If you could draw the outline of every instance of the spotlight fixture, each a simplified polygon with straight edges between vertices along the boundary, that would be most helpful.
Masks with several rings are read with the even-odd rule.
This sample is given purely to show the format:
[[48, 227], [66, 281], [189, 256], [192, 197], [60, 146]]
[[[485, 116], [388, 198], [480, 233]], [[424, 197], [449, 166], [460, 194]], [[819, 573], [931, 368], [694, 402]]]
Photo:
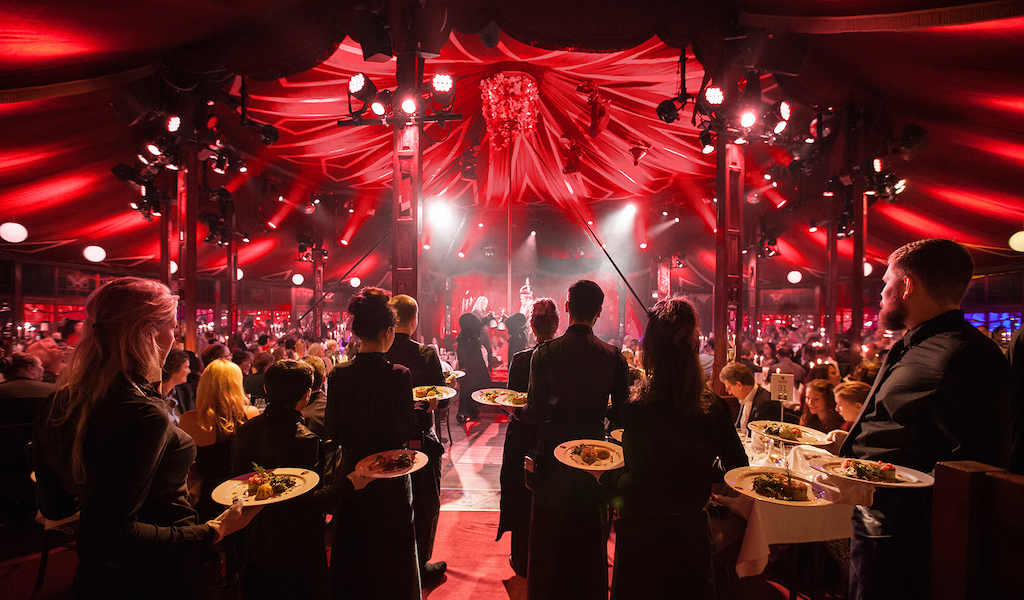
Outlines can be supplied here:
[[228, 158], [226, 153], [222, 153], [218, 155], [218, 156], [212, 169], [215, 172], [219, 174], [225, 174], [227, 168], [228, 162]]
[[417, 111], [419, 103], [415, 97], [411, 96], [403, 99], [400, 106], [402, 110], [405, 114], [410, 116], [414, 115]]
[[761, 90], [760, 75], [755, 71], [748, 71], [746, 77], [746, 86], [743, 92], [739, 113], [740, 123], [741, 127], [748, 129], [755, 125], [761, 112]]
[[724, 103], [725, 97], [724, 90], [719, 86], [712, 85], [706, 88], [703, 95], [705, 101], [708, 105], [715, 106], [720, 106]]
[[810, 219], [809, 224], [808, 231], [812, 233], [817, 232], [819, 228], [816, 220], [814, 219]]
[[700, 133], [699, 138], [702, 154], [709, 154], [715, 151], [714, 139], [710, 131], [706, 129]]
[[432, 101], [441, 105], [442, 110], [446, 112], [450, 110], [454, 99], [456, 87], [454, 78], [449, 73], [437, 73], [432, 77], [430, 94]]
[[362, 102], [364, 106], [372, 100], [377, 95], [377, 89], [375, 85], [369, 77], [362, 73], [356, 73], [350, 78], [347, 86], [349, 95], [354, 97]]
[[383, 90], [377, 93], [376, 97], [370, 105], [371, 110], [375, 115], [383, 117], [387, 115], [392, 110], [392, 99], [393, 95], [390, 90]]
[[643, 142], [637, 142], [629, 149], [629, 153], [633, 159], [634, 163], [634, 166], [638, 166], [641, 159], [647, 155], [650, 144]]
[[686, 59], [685, 48], [680, 51], [679, 64], [680, 85], [679, 92], [676, 97], [662, 101], [657, 107], [656, 112], [658, 118], [667, 123], [671, 123], [677, 120], [679, 111], [688, 102], [691, 97], [686, 91], [685, 86], [685, 63]]

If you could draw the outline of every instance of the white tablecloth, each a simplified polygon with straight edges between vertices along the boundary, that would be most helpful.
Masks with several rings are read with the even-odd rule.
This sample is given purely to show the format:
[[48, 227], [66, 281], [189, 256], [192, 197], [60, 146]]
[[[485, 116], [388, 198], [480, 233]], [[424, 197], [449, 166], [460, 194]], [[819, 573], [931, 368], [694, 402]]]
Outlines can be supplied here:
[[[739, 577], [753, 576], [762, 573], [768, 563], [770, 552], [769, 546], [775, 544], [790, 544], [848, 538], [852, 535], [851, 517], [855, 506], [850, 504], [837, 504], [822, 506], [788, 506], [757, 500], [745, 495], [737, 497], [715, 497], [716, 501], [748, 520], [736, 567]], [[789, 453], [790, 469], [795, 473], [812, 478], [817, 473], [807, 465], [807, 460], [817, 455], [824, 456], [829, 453], [807, 446], [797, 446]], [[762, 449], [753, 449], [748, 445], [751, 466], [774, 466]]]

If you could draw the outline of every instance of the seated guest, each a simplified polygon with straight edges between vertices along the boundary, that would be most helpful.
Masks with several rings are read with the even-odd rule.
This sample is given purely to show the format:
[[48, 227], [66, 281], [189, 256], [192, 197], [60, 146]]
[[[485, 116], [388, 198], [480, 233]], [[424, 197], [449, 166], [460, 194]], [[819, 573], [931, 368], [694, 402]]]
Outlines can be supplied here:
[[326, 366], [322, 359], [313, 355], [308, 355], [301, 360], [313, 369], [313, 379], [310, 399], [301, 412], [307, 427], [323, 441], [329, 440], [330, 436], [325, 423], [327, 396], [323, 389], [326, 375]]
[[27, 352], [36, 356], [39, 358], [44, 369], [42, 381], [49, 383], [56, 383], [58, 375], [64, 365], [64, 353], [57, 341], [50, 337], [46, 337], [34, 342], [28, 346]]
[[792, 374], [794, 375], [794, 381], [795, 385], [801, 385], [806, 379], [806, 370], [801, 366], [793, 361], [793, 352], [789, 344], [783, 344], [778, 347], [777, 354], [778, 360], [770, 366], [771, 372], [778, 372]]
[[[676, 298], [659, 302], [652, 308], [642, 344], [642, 362], [647, 377], [636, 384], [621, 411], [624, 453], [629, 459], [624, 468], [605, 472], [600, 479], [619, 500], [620, 518], [615, 522], [616, 534], [614, 567], [611, 594], [614, 599], [685, 598], [711, 600], [716, 597], [711, 563], [712, 543], [705, 508], [715, 482], [721, 480], [723, 471], [747, 465], [747, 458], [725, 403], [706, 389], [696, 349], [698, 315], [689, 302]], [[685, 461], [665, 461], [666, 456], [687, 456]]]
[[173, 339], [177, 298], [159, 282], [137, 278], [117, 278], [92, 293], [86, 302], [86, 326], [56, 392], [40, 409], [33, 447], [40, 513], [51, 521], [69, 517], [80, 508], [74, 595], [80, 599], [145, 598], [168, 600], [199, 597], [201, 556], [209, 554], [213, 543], [246, 525], [259, 509], [242, 510], [241, 501], [208, 522], [197, 522], [196, 513], [187, 501], [186, 474], [196, 455], [191, 438], [168, 422], [162, 399], [150, 382], [156, 380]]
[[850, 376], [850, 380], [864, 382], [870, 386], [874, 384], [875, 379], [880, 368], [880, 362], [861, 362], [853, 371]]
[[783, 421], [794, 423], [799, 422], [799, 417], [790, 411], [784, 413], [780, 402], [772, 399], [769, 391], [755, 384], [753, 374], [744, 364], [737, 362], [730, 362], [723, 367], [719, 375], [719, 379], [725, 386], [726, 391], [735, 397], [740, 405], [740, 411], [734, 427], [745, 431], [749, 422], [761, 420]]
[[841, 428], [844, 431], [848, 431], [859, 414], [862, 407], [870, 391], [871, 386], [865, 383], [858, 381], [851, 381], [842, 383], [834, 389], [834, 393], [836, 405], [836, 409], [843, 418], [845, 422]]
[[195, 408], [194, 401], [189, 388], [185, 384], [190, 373], [189, 355], [185, 351], [172, 348], [169, 352], [162, 368], [161, 380], [157, 387], [164, 401], [168, 412], [168, 416], [172, 423], [178, 424], [182, 414]]
[[843, 418], [836, 410], [836, 403], [832, 384], [825, 380], [817, 379], [807, 383], [804, 392], [804, 405], [799, 424], [826, 433], [836, 429], [840, 429], [845, 422]]
[[200, 379], [196, 399], [196, 409], [184, 412], [178, 426], [191, 436], [197, 448], [195, 463], [189, 474], [189, 487], [191, 491], [198, 491], [198, 499], [195, 506], [201, 518], [207, 518], [212, 514], [217, 514], [222, 507], [212, 500], [211, 492], [221, 483], [231, 477], [230, 449], [232, 439], [240, 425], [260, 413], [256, 408], [248, 404], [243, 391], [241, 371], [238, 366], [228, 360], [217, 359], [207, 365]]
[[232, 352], [231, 360], [240, 367], [243, 377], [250, 374], [254, 357], [253, 353], [245, 350]]
[[253, 372], [244, 378], [243, 387], [245, 393], [253, 398], [264, 398], [266, 395], [264, 389], [264, 378], [266, 370], [276, 361], [274, 355], [265, 351], [258, 354], [253, 360], [252, 366]]
[[16, 352], [8, 357], [0, 358], [0, 373], [5, 379], [0, 385], [0, 425], [26, 424], [35, 422], [37, 409], [41, 401], [55, 391], [54, 384], [42, 381], [44, 370], [41, 360], [35, 354]]
[[214, 361], [221, 358], [230, 358], [231, 354], [230, 350], [225, 345], [215, 342], [204, 347], [200, 353], [200, 358], [204, 366], [204, 368], [209, 365]]
[[[244, 535], [242, 597], [249, 600], [295, 598], [326, 600], [329, 588], [328, 567], [324, 538], [324, 513], [330, 510], [329, 497], [308, 493], [285, 502], [269, 505], [252, 522]], [[313, 368], [305, 362], [286, 360], [273, 364], [266, 372], [267, 407], [265, 412], [240, 425], [231, 444], [231, 470], [234, 477], [254, 471], [254, 463], [266, 469], [289, 467], [309, 469], [323, 476], [320, 439], [304, 425], [301, 412], [310, 398], [314, 375]]]

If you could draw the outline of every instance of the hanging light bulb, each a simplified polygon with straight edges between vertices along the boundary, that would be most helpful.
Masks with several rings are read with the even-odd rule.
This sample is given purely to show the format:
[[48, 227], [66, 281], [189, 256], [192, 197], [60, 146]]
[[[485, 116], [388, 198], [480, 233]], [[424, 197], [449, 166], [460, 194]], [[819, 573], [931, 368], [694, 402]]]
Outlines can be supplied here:
[[20, 243], [27, 239], [28, 233], [27, 229], [21, 224], [13, 221], [9, 221], [0, 225], [0, 238], [10, 243]]

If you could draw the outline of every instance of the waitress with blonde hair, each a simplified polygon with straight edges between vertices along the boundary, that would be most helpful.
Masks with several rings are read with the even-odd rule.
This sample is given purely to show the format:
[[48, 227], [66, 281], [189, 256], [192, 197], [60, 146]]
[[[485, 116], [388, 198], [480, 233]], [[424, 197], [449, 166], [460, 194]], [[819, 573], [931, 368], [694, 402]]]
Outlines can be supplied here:
[[92, 293], [86, 302], [87, 319], [75, 351], [57, 381], [57, 391], [40, 409], [33, 446], [40, 512], [51, 521], [66, 518], [79, 509], [78, 566], [73, 583], [76, 598], [190, 598], [198, 596], [202, 558], [216, 541], [245, 526], [259, 509], [242, 510], [240, 501], [213, 519], [200, 524], [187, 498], [186, 475], [197, 451], [191, 438], [168, 421], [162, 397], [150, 382], [160, 381], [161, 366], [173, 342], [178, 299], [163, 285], [150, 279], [116, 278]]
[[189, 491], [195, 494], [198, 489], [198, 500], [195, 506], [201, 518], [219, 512], [219, 505], [213, 501], [211, 495], [214, 489], [232, 476], [230, 455], [232, 441], [239, 426], [247, 420], [260, 414], [257, 408], [250, 405], [244, 392], [242, 374], [239, 366], [227, 359], [217, 359], [207, 365], [199, 381], [196, 396], [196, 409], [185, 412], [180, 419], [179, 427], [193, 438], [197, 447], [196, 463], [189, 475]]

